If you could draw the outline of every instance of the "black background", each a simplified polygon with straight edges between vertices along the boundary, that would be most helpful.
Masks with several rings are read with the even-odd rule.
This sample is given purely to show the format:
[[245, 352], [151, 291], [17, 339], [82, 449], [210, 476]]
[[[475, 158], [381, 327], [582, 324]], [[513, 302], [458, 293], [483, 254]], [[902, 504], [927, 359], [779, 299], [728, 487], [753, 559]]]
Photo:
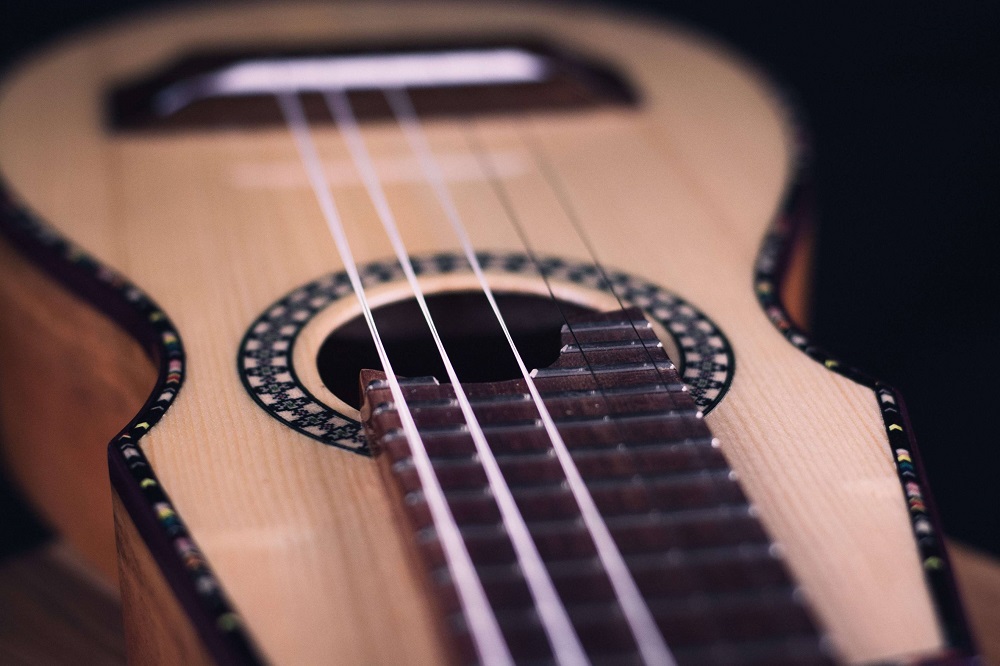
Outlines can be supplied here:
[[[1000, 264], [998, 260], [998, 121], [997, 50], [1000, 3], [837, 2], [823, 4], [798, 1], [740, 2], [615, 2], [618, 7], [677, 19], [723, 39], [763, 66], [794, 96], [814, 138], [820, 224], [812, 326], [813, 338], [838, 357], [903, 390], [946, 531], [955, 538], [1000, 556], [1000, 490], [996, 481], [1000, 466], [1000, 405], [997, 401]], [[31, 4], [6, 0], [0, 22], [0, 62], [6, 63], [32, 46], [112, 14], [156, 3], [145, 0], [37, 0]], [[0, 554], [13, 552], [43, 537], [44, 532], [0, 480]]]

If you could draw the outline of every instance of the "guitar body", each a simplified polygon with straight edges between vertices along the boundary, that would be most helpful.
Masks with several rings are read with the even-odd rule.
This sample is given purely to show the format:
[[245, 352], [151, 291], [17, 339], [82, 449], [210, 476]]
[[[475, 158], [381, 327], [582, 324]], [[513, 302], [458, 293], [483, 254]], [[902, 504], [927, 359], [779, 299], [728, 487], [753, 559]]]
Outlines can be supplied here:
[[[700, 382], [707, 423], [838, 659], [854, 663], [963, 655], [968, 647], [938, 528], [926, 508], [925, 491], [898, 395], [814, 351], [781, 309], [780, 286], [802, 210], [800, 145], [783, 101], [758, 73], [717, 46], [675, 28], [554, 5], [329, 4], [190, 8], [113, 25], [60, 44], [11, 70], [0, 93], [0, 166], [6, 190], [0, 265], [0, 404], [5, 454], [15, 477], [47, 518], [123, 591], [129, 653], [136, 662], [263, 659], [277, 663], [440, 663], [452, 657], [402, 506], [361, 439], [332, 434], [268, 404], [251, 354], [278, 307], [291, 307], [307, 294], [319, 300], [290, 325], [288, 362], [314, 409], [357, 419], [357, 409], [327, 381], [316, 361], [330, 333], [361, 313], [350, 292], [325, 293], [323, 278], [344, 269], [287, 126], [267, 123], [125, 131], [107, 120], [110, 91], [190, 53], [267, 44], [284, 48], [532, 37], [583, 53], [619, 73], [636, 93], [633, 103], [428, 117], [422, 125], [458, 209], [496, 290], [545, 297], [547, 282], [508, 258], [531, 255], [510, 221], [513, 212], [538, 256], [559, 257], [567, 267], [599, 264], [616, 271], [685, 374]], [[361, 120], [361, 128], [425, 290], [433, 295], [475, 290], [472, 274], [433, 259], [462, 252], [399, 127], [385, 117]], [[310, 128], [358, 264], [369, 268], [369, 299], [378, 306], [411, 297], [381, 223], [335, 124], [315, 121]], [[616, 297], [566, 271], [550, 278], [561, 300], [597, 312], [617, 309]], [[692, 349], [660, 302], [682, 310], [709, 347]], [[713, 367], [690, 376], [705, 349], [719, 357]], [[546, 174], [555, 171], [572, 214]], [[574, 216], [594, 252], [574, 230]]]

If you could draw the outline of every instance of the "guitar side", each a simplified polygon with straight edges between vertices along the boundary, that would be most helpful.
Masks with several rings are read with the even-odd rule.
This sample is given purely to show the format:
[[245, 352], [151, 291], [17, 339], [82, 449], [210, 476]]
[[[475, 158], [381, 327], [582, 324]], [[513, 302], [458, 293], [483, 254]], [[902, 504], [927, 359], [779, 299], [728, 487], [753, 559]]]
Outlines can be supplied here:
[[[110, 448], [120, 548], [139, 571], [158, 560], [164, 579], [145, 586], [123, 565], [127, 604], [136, 609], [142, 593], [160, 600], [172, 588], [186, 614], [198, 618], [186, 644], [197, 653], [195, 632], [214, 657], [253, 653], [233, 609], [238, 609], [269, 658], [322, 656], [337, 644], [345, 660], [440, 659], [422, 593], [374, 469], [290, 432], [257, 411], [232, 376], [233, 341], [253, 316], [280, 295], [336, 266], [328, 247], [310, 240], [316, 228], [314, 202], [301, 192], [278, 192], [277, 204], [223, 181], [221, 199], [210, 198], [183, 172], [193, 164], [210, 180], [232, 175], [231, 165], [288, 160], [289, 142], [281, 132], [266, 132], [259, 147], [248, 150], [231, 134], [202, 143], [152, 138], [104, 142], [92, 86], [159, 59], [172, 48], [229, 30], [227, 14], [204, 11], [100, 34], [33, 64], [9, 85], [0, 114], [3, 170], [20, 202], [97, 256], [97, 265], [20, 213], [21, 203], [8, 206], [5, 231], [19, 248], [132, 331], [138, 344], [17, 258], [4, 262], [5, 284], [32, 282], [33, 298], [20, 304], [27, 316], [36, 301], [53, 308], [36, 316], [46, 336], [4, 340], [4, 349], [66, 350], [47, 373], [59, 377], [78, 340], [117, 342], [94, 346], [99, 368], [120, 367], [87, 388], [106, 402], [9, 440], [39, 442], [23, 450], [44, 451], [78, 432], [81, 441], [103, 442], [128, 422]], [[774, 294], [780, 284], [779, 255], [791, 237], [770, 236], [771, 270], [762, 270], [758, 247], [766, 232], [790, 234], [792, 218], [769, 227], [791, 174], [783, 109], [747, 70], [680, 34], [661, 44], [658, 32], [627, 23], [568, 18], [556, 11], [529, 9], [533, 23], [568, 41], [599, 50], [609, 34], [625, 30], [638, 44], [676, 59], [660, 68], [617, 54], [648, 93], [653, 111], [637, 128], [613, 113], [563, 124], [543, 117], [533, 123], [553, 138], [547, 148], [567, 165], [574, 160], [574, 135], [604, 148], [623, 132], [638, 155], [617, 165], [629, 173], [646, 166], [646, 180], [673, 175], [670, 205], [663, 194], [630, 211], [637, 238], [656, 236], [663, 213], [679, 222], [672, 243], [709, 245], [716, 254], [661, 262], [662, 247], [637, 250], [645, 274], [705, 307], [732, 338], [739, 368], [728, 396], [708, 418], [769, 528], [789, 550], [789, 560], [842, 654], [851, 659], [965, 649], [960, 626], [942, 627], [932, 594], [926, 582], [897, 475], [898, 449], [872, 387], [833, 374], [787, 343], [799, 341]], [[319, 18], [350, 35], [428, 20], [390, 8], [366, 12], [347, 6], [331, 12], [315, 7], [295, 9], [277, 20], [262, 8], [246, 14], [227, 40], [247, 40], [266, 26], [296, 40], [311, 40]], [[76, 93], [73, 118], [43, 140], [21, 128], [42, 125], [67, 112], [40, 108], [35, 101], [53, 76]], [[67, 173], [88, 162], [103, 166], [77, 180], [71, 201], [46, 166], [61, 143], [72, 145]], [[872, 592], [867, 617], [848, 617], [857, 595], [841, 589], [846, 572], [862, 571], [893, 592]], [[70, 384], [63, 393], [4, 391], [4, 414], [24, 413], [30, 406], [73, 404]], [[485, 19], [469, 10], [420, 30], [461, 32], [484, 22], [499, 31], [525, 20], [500, 12]], [[523, 151], [504, 123], [483, 121], [479, 128], [492, 151]], [[256, 262], [215, 279], [204, 272], [207, 266], [234, 260], [243, 251]], [[740, 134], [716, 135], [735, 99], [743, 110]], [[71, 533], [82, 513], [65, 503], [47, 512]], [[96, 546], [83, 548], [109, 573], [108, 522]], [[572, 170], [578, 192], [608, 177], [606, 171]], [[530, 188], [521, 204], [551, 215], [552, 199]], [[114, 265], [164, 303], [162, 309], [102, 265]], [[432, 128], [438, 146], [455, 146], [456, 129], [445, 122]], [[726, 85], [684, 84], [685, 64]], [[371, 218], [355, 191], [345, 188], [347, 206], [361, 218]], [[164, 236], [166, 227], [200, 240], [186, 248]], [[385, 621], [402, 632], [398, 642], [382, 640], [376, 628]], [[239, 226], [251, 227], [262, 243], [229, 240]], [[683, 137], [650, 129], [682, 122], [694, 129]], [[872, 616], [886, 618], [888, 628], [870, 636], [863, 628]], [[429, 217], [428, 204], [410, 191], [398, 196]], [[99, 70], [117, 60], [128, 51], [137, 59], [117, 72]], [[725, 288], [689, 277], [707, 269], [716, 271]], [[210, 300], [193, 307], [184, 302], [198, 284]], [[712, 99], [708, 114], [682, 107], [706, 95]], [[596, 217], [622, 214], [591, 197]], [[200, 222], [207, 213], [229, 220], [213, 231]], [[304, 601], [318, 609], [292, 620], [289, 611]], [[248, 468], [247, 458], [264, 462], [279, 478]], [[872, 502], [893, 507], [888, 518], [872, 517]], [[179, 512], [202, 549], [188, 548]], [[304, 649], [300, 636], [318, 634], [326, 641]], [[297, 485], [314, 491], [291, 501], [284, 495]], [[231, 597], [214, 587], [205, 556]], [[392, 137], [375, 132], [385, 151], [395, 150]], [[86, 332], [67, 346], [66, 312], [73, 332]], [[292, 569], [310, 574], [290, 585], [286, 577]], [[372, 257], [383, 256], [376, 239], [365, 247]], [[127, 219], [145, 219], [148, 228], [127, 228]], [[623, 250], [609, 262], [624, 266], [630, 253]], [[464, 205], [484, 193], [469, 186]], [[61, 495], [41, 490], [41, 506]], [[495, 207], [472, 215], [496, 220]], [[75, 427], [83, 421], [94, 426], [85, 436]], [[339, 536], [360, 533], [346, 548]], [[755, 265], [757, 295], [748, 288]], [[158, 495], [165, 485], [176, 503]], [[810, 441], [811, 454], [793, 445]], [[337, 148], [326, 129], [320, 139]], [[604, 232], [607, 248], [617, 234]], [[267, 623], [276, 606], [280, 619]]]

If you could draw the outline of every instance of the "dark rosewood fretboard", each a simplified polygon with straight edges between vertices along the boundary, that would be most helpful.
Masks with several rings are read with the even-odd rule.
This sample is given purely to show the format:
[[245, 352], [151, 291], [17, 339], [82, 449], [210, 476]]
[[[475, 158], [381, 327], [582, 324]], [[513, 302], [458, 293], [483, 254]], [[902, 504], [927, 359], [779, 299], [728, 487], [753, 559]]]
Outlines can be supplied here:
[[[650, 325], [637, 310], [593, 317], [562, 329], [563, 348], [558, 362], [535, 373], [535, 382], [672, 652], [680, 664], [809, 664], [830, 662], [817, 632], [783, 564]], [[585, 649], [595, 663], [640, 664], [634, 641], [558, 463], [523, 380], [464, 385], [487, 439]], [[490, 492], [452, 387], [426, 378], [403, 381], [403, 392], [514, 658], [521, 663], [548, 663], [553, 657]], [[464, 624], [390, 391], [380, 373], [363, 375], [365, 429], [400, 494], [460, 662], [473, 662], [476, 656]]]

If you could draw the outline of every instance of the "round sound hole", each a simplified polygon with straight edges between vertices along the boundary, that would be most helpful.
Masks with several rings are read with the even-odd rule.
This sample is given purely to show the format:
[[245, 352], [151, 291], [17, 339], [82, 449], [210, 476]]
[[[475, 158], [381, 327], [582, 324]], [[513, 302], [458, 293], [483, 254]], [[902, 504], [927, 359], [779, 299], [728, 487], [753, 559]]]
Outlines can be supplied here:
[[[520, 371], [499, 323], [485, 295], [480, 292], [462, 291], [426, 295], [427, 305], [451, 361], [461, 382], [492, 382], [522, 378]], [[516, 293], [496, 293], [496, 301], [527, 369], [547, 367], [557, 360], [561, 346], [560, 331], [566, 317], [574, 317], [587, 312], [586, 308], [563, 301], [558, 303], [545, 296]], [[414, 298], [377, 307], [372, 313], [395, 373], [401, 377], [435, 376], [441, 383], [449, 382], [444, 365], [423, 315]], [[358, 408], [360, 395], [357, 377], [362, 369], [383, 369], [366, 322], [359, 315], [333, 331], [321, 345], [317, 359], [318, 371], [325, 386], [351, 406]]]
[[[319, 277], [297, 288], [270, 305], [249, 325], [238, 350], [238, 372], [247, 392], [263, 410], [292, 429], [324, 443], [359, 453], [368, 453], [361, 425], [357, 422], [358, 380], [360, 370], [381, 367], [361, 317], [316, 331], [319, 337], [304, 344], [299, 335], [330, 314], [340, 318], [337, 308], [348, 308], [338, 322], [353, 316], [356, 300], [348, 274], [340, 272]], [[647, 318], [662, 330], [661, 339], [669, 346], [697, 405], [707, 412], [723, 398], [732, 380], [735, 364], [734, 354], [723, 332], [691, 303], [657, 285], [625, 273], [612, 271], [606, 277], [592, 265], [554, 257], [532, 258], [516, 253], [483, 253], [477, 256], [485, 272], [514, 283], [499, 295], [501, 310], [529, 369], [547, 367], [558, 357], [563, 314], [543, 290], [531, 295], [531, 285], [538, 285], [538, 274], [545, 275], [557, 293], [572, 293], [574, 302], [587, 303], [600, 310], [614, 309], [618, 301], [640, 307]], [[443, 253], [411, 258], [417, 274], [427, 280], [464, 281], [463, 286], [450, 291], [430, 290], [429, 305], [462, 382], [514, 380], [521, 375], [484, 296], [468, 291], [475, 281], [463, 257]], [[387, 342], [395, 371], [402, 376], [433, 376], [444, 382], [447, 377], [415, 302], [396, 300], [375, 310], [378, 325]], [[406, 282], [398, 261], [374, 262], [358, 267], [366, 289], [375, 290]], [[586, 312], [587, 308], [561, 301], [565, 316]], [[297, 351], [311, 350], [298, 360], [298, 372], [294, 361]], [[614, 297], [608, 295], [607, 281], [616, 286]]]

